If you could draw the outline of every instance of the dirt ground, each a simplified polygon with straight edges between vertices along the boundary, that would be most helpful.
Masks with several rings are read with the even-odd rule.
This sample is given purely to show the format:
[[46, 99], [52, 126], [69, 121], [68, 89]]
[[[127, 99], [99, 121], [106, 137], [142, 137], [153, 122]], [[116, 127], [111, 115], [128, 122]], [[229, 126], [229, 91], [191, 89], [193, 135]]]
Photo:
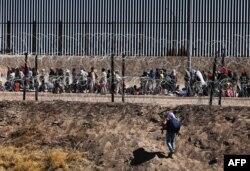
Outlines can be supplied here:
[[[6, 148], [11, 147], [29, 152], [38, 150], [44, 152], [55, 149], [60, 149], [66, 152], [78, 152], [84, 154], [79, 156], [73, 161], [68, 159], [66, 164], [47, 168], [46, 170], [115, 170], [162, 170], [166, 171], [207, 170], [223, 170], [223, 154], [250, 154], [249, 132], [250, 128], [250, 107], [223, 107], [215, 106], [211, 107], [203, 105], [185, 105], [173, 107], [163, 107], [158, 105], [123, 103], [99, 103], [81, 102], [47, 101], [36, 102], [0, 101], [0, 147]], [[169, 110], [173, 110], [181, 120], [183, 125], [181, 130], [181, 134], [177, 139], [177, 151], [172, 159], [167, 157], [168, 151], [165, 142], [165, 134], [161, 134], [160, 127], [162, 114]], [[0, 155], [0, 170], [15, 170], [18, 164], [13, 161], [11, 164], [5, 164], [4, 155]], [[36, 157], [31, 160], [38, 160]]]
[[[208, 105], [209, 103], [210, 97], [205, 96], [193, 97], [180, 97], [168, 95], [124, 95], [125, 102], [131, 103], [142, 104], [158, 105], [168, 107], [175, 107], [179, 105]], [[67, 101], [90, 102], [111, 102], [111, 94], [104, 95], [87, 93], [68, 93], [56, 94], [45, 92], [47, 93], [38, 93], [38, 101], [51, 101], [58, 100]], [[225, 107], [226, 106], [250, 106], [250, 98], [225, 97], [222, 97], [221, 105]], [[0, 101], [6, 101], [4, 100], [13, 101], [23, 101], [23, 92], [0, 92]], [[26, 101], [35, 101], [35, 92], [27, 92], [26, 97]], [[114, 102], [122, 102], [122, 95], [114, 95]], [[218, 97], [213, 97], [213, 105], [218, 105]]]

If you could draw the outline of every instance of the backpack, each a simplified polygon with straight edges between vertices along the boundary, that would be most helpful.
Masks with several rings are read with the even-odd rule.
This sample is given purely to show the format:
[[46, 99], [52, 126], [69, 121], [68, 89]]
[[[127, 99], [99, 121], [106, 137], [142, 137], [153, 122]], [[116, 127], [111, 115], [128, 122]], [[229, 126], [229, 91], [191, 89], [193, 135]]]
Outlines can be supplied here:
[[178, 133], [180, 130], [181, 126], [181, 122], [176, 118], [172, 118], [171, 120], [170, 118], [167, 128], [168, 131], [173, 131], [174, 133]]

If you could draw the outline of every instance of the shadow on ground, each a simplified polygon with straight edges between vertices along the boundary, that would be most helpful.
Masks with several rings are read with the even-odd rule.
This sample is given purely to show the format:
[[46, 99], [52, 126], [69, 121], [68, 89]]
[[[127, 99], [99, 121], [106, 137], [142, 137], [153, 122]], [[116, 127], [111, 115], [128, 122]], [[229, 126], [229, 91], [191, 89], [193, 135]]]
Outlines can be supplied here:
[[160, 158], [168, 158], [168, 156], [164, 156], [166, 155], [162, 152], [148, 152], [144, 150], [146, 149], [142, 148], [139, 148], [133, 151], [134, 158], [132, 159], [130, 164], [133, 166], [136, 166], [144, 163], [152, 159], [157, 156]]

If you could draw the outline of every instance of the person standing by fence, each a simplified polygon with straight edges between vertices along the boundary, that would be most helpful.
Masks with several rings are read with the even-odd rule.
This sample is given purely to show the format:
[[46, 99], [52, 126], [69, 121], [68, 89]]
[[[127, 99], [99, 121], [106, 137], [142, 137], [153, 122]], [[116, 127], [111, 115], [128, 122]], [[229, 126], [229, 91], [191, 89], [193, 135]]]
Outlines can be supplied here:
[[107, 74], [104, 68], [102, 68], [102, 76], [100, 81], [101, 89], [101, 94], [105, 95], [107, 92]]
[[248, 87], [249, 77], [246, 72], [245, 70], [244, 70], [241, 75], [240, 78], [241, 87], [241, 91], [242, 97], [249, 97], [248, 88], [247, 90]]
[[89, 86], [89, 91], [90, 93], [94, 93], [95, 89], [96, 80], [97, 78], [97, 73], [96, 75], [94, 67], [91, 67], [91, 71], [89, 75], [90, 79]]

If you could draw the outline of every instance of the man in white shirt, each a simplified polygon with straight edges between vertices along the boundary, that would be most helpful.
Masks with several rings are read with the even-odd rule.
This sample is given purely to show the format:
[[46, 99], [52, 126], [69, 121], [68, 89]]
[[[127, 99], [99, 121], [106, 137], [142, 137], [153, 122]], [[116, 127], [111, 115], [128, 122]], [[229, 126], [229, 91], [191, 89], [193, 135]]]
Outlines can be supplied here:
[[102, 77], [100, 81], [101, 87], [101, 94], [104, 94], [104, 96], [107, 92], [107, 74], [104, 68], [102, 68]]
[[118, 94], [120, 92], [121, 88], [122, 79], [121, 76], [120, 76], [118, 71], [115, 71], [114, 79], [115, 89], [115, 94]]
[[79, 79], [80, 87], [80, 91], [82, 92], [87, 90], [88, 80], [88, 72], [87, 72], [83, 69], [81, 69], [80, 72], [80, 81]]
[[90, 93], [94, 93], [96, 81], [96, 74], [94, 70], [94, 67], [91, 67], [90, 77], [89, 86], [89, 91]]

